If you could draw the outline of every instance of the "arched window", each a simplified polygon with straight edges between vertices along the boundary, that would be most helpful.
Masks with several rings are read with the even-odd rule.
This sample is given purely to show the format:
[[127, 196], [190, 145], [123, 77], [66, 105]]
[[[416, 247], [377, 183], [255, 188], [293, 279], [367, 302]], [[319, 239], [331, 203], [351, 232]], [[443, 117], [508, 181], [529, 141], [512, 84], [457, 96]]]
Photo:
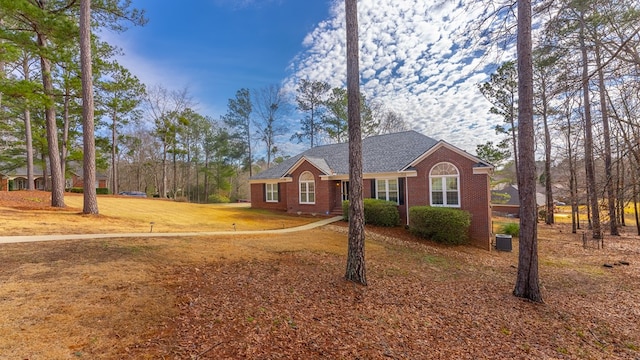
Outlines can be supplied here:
[[306, 171], [301, 174], [299, 180], [299, 204], [315, 204], [315, 180], [314, 175], [310, 172]]
[[444, 162], [436, 164], [431, 170], [429, 175], [430, 181], [430, 202], [431, 206], [460, 207], [459, 175], [459, 171], [453, 164]]

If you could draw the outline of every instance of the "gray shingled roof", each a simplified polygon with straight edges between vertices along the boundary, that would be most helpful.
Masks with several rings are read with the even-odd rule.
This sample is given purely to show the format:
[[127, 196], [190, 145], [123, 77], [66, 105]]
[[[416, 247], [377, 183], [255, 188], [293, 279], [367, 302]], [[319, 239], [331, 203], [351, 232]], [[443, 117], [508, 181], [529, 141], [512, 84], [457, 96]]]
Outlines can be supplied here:
[[[22, 167], [9, 171], [4, 171], [0, 170], [0, 174], [15, 177], [27, 177], [27, 171], [26, 167]], [[43, 175], [42, 168], [39, 166], [34, 166], [33, 172], [34, 176], [41, 176]]]
[[[401, 170], [438, 143], [438, 141], [414, 131], [403, 132], [369, 137], [363, 140], [363, 173], [369, 173], [396, 172]], [[285, 176], [290, 169], [303, 156], [327, 175], [345, 175], [349, 173], [348, 162], [348, 143], [342, 143], [315, 147], [288, 159], [280, 164], [253, 176], [251, 180], [270, 179], [277, 179]]]

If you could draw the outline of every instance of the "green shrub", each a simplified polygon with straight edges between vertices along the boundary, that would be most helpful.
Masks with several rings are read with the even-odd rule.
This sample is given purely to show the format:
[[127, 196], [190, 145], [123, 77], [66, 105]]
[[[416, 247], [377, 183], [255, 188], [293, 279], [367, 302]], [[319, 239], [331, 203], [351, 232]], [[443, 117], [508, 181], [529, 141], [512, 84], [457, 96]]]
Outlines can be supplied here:
[[442, 243], [453, 245], [458, 245], [468, 243], [468, 230], [470, 226], [471, 215], [465, 211], [457, 209], [441, 207], [420, 206], [410, 207], [409, 214], [409, 228], [410, 232], [418, 236]]
[[[96, 194], [101, 195], [105, 195], [109, 194], [109, 189], [107, 188], [96, 188]], [[83, 187], [73, 187], [69, 189], [69, 192], [74, 193], [83, 193]]]
[[227, 197], [223, 195], [217, 194], [213, 194], [208, 197], [208, 202], [211, 203], [229, 203], [230, 201], [231, 200]]
[[373, 224], [373, 225], [389, 227], [397, 226], [400, 221], [398, 206], [396, 202], [374, 199], [364, 199], [365, 223]]
[[346, 221], [350, 220], [349, 219], [349, 202], [350, 201], [346, 200], [342, 202], [343, 220]]
[[507, 223], [501, 227], [500, 232], [503, 234], [511, 235], [513, 237], [519, 237], [519, 223]]
[[[365, 223], [373, 225], [391, 227], [399, 225], [400, 219], [397, 203], [383, 200], [367, 198], [368, 199], [364, 199], [364, 213]], [[343, 213], [343, 219], [348, 222], [349, 201], [343, 201], [342, 205]]]

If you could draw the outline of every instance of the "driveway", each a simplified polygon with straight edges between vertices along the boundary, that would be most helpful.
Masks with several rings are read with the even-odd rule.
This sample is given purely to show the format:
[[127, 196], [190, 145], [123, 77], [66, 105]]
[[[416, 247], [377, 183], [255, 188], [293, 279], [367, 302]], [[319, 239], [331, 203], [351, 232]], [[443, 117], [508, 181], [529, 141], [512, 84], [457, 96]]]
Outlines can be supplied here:
[[269, 230], [237, 231], [196, 232], [157, 233], [148, 232], [142, 233], [122, 233], [100, 234], [73, 234], [51, 235], [13, 236], [0, 236], [0, 244], [11, 243], [39, 242], [44, 241], [69, 240], [90, 239], [119, 238], [138, 238], [145, 237], [149, 238], [166, 237], [188, 237], [201, 236], [224, 235], [239, 235], [262, 234], [277, 234], [288, 233], [307, 230], [319, 227], [342, 220], [342, 216], [336, 216], [297, 227]]

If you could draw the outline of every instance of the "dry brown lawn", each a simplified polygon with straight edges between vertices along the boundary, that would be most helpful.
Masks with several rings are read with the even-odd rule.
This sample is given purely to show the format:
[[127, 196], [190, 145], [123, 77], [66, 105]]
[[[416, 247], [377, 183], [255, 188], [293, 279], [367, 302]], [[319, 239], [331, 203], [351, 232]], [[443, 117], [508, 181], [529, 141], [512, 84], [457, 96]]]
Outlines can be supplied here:
[[83, 199], [81, 194], [65, 193], [65, 203], [67, 207], [63, 209], [50, 208], [50, 196], [48, 192], [5, 191], [0, 193], [0, 234], [11, 235], [76, 234], [142, 232], [149, 232], [153, 221], [153, 232], [183, 232], [230, 231], [239, 230], [258, 230], [288, 228], [309, 223], [317, 219], [309, 216], [288, 216], [283, 213], [277, 213], [248, 208], [248, 204], [193, 204], [156, 199], [119, 196], [98, 196], [100, 217], [82, 215]]
[[[580, 237], [569, 233], [567, 225], [540, 226], [540, 268], [545, 304], [534, 304], [511, 296], [517, 263], [517, 240], [511, 253], [485, 251], [469, 247], [443, 247], [408, 236], [403, 229], [370, 228], [367, 237], [367, 288], [343, 281], [347, 240], [345, 223], [310, 231], [283, 235], [228, 236], [93, 240], [0, 245], [0, 359], [11, 359], [357, 359], [640, 359], [640, 240], [633, 235], [607, 239], [603, 250], [582, 247]], [[43, 221], [49, 221], [51, 209], [23, 211]], [[98, 227], [108, 216], [91, 218]], [[603, 263], [618, 264], [605, 269]], [[7, 221], [2, 212], [0, 222]], [[82, 217], [71, 211], [69, 216]]]

